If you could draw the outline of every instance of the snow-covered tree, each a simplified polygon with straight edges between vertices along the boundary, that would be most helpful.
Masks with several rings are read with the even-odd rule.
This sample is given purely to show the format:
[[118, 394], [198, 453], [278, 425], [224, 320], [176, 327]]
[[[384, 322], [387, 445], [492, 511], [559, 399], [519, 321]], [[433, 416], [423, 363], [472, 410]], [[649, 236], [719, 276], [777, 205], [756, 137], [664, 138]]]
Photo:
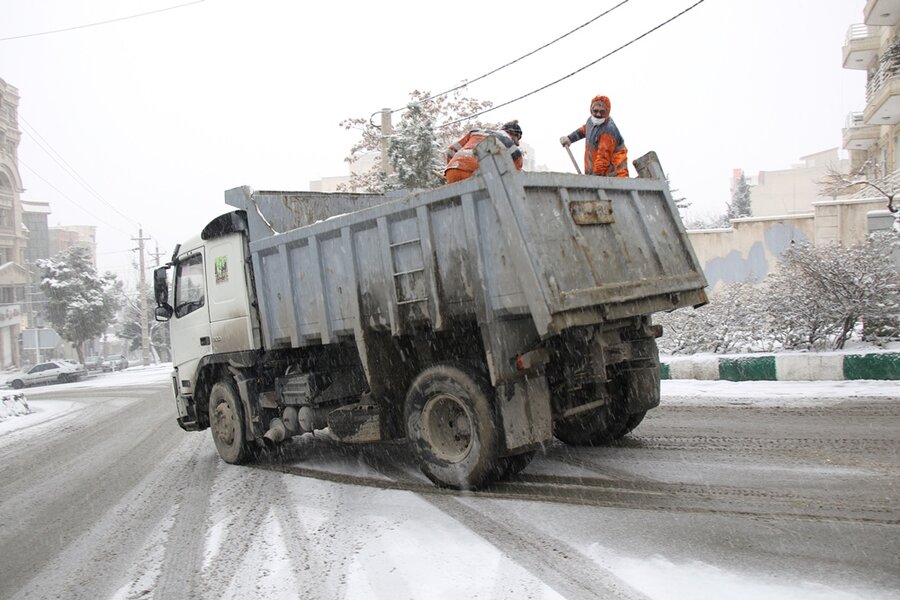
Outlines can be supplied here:
[[671, 196], [672, 196], [674, 203], [679, 212], [679, 214], [684, 220], [684, 215], [683, 211], [690, 207], [692, 203], [685, 197], [681, 196], [678, 189], [672, 187], [671, 179], [667, 173], [666, 176], [666, 181], [669, 187]]
[[[118, 320], [117, 336], [129, 341], [129, 350], [133, 351], [141, 348], [141, 311], [139, 294], [130, 295], [126, 294], [122, 295], [121, 310]], [[155, 302], [152, 293], [148, 293], [147, 304], [150, 309], [147, 314], [150, 350], [154, 363], [171, 361], [171, 346], [168, 323], [156, 321], [152, 311]]]
[[723, 213], [717, 216], [712, 215], [688, 217], [684, 219], [685, 228], [690, 230], [705, 229], [710, 229], [729, 228], [731, 225], [726, 214]]
[[659, 343], [661, 351], [672, 354], [689, 354], [701, 352], [719, 352], [766, 351], [775, 348], [813, 350], [827, 347], [842, 348], [851, 335], [861, 331], [863, 338], [880, 344], [900, 338], [900, 285], [894, 253], [900, 252], [900, 238], [891, 232], [878, 232], [865, 242], [849, 247], [834, 244], [818, 247], [797, 243], [783, 255], [779, 268], [758, 285], [739, 283], [725, 285], [713, 295], [708, 305], [697, 309], [681, 309], [654, 317], [663, 326], [664, 334]]
[[751, 195], [750, 186], [743, 172], [738, 180], [732, 195], [731, 202], [728, 203], [726, 215], [728, 219], [752, 216], [751, 205]]
[[[395, 126], [396, 132], [389, 141], [389, 149], [392, 144], [399, 149], [392, 153], [388, 150], [389, 160], [402, 159], [423, 150], [422, 124], [429, 120], [433, 126], [434, 154], [434, 165], [442, 172], [444, 164], [444, 151], [449, 145], [463, 137], [472, 128], [498, 128], [499, 124], [464, 118], [491, 107], [492, 103], [462, 96], [459, 91], [432, 99], [430, 92], [416, 90], [410, 93], [410, 103]], [[353, 166], [364, 154], [372, 152], [381, 153], [382, 139], [380, 128], [374, 126], [368, 117], [347, 118], [339, 124], [347, 130], [358, 130], [361, 138], [351, 147], [349, 156], [345, 160]], [[377, 164], [364, 173], [352, 173], [350, 183], [338, 187], [344, 191], [365, 191], [379, 193], [398, 185], [398, 176], [390, 179]], [[416, 183], [413, 187], [434, 187], [443, 182], [439, 180], [430, 180]], [[408, 174], [410, 164], [391, 164], [398, 175], [402, 168]], [[416, 150], [399, 151], [400, 146], [408, 143], [417, 144]], [[462, 119], [459, 123], [447, 124]]]
[[442, 173], [444, 165], [440, 157], [440, 147], [436, 138], [433, 119], [421, 104], [410, 104], [396, 131], [389, 141], [388, 152], [389, 159], [394, 169], [391, 179], [396, 180], [397, 188], [435, 188], [443, 183]]
[[89, 250], [81, 246], [73, 246], [51, 258], [37, 261], [37, 266], [42, 270], [40, 288], [47, 299], [47, 313], [49, 320], [61, 337], [72, 343], [76, 350], [80, 362], [84, 363], [84, 342], [104, 334], [108, 326], [113, 322], [118, 305], [118, 298], [121, 294], [121, 284], [112, 273], [98, 275], [93, 265]]
[[664, 335], [659, 341], [660, 350], [672, 354], [690, 354], [702, 352], [724, 353], [768, 350], [769, 346], [765, 342], [765, 333], [767, 325], [767, 315], [759, 310], [762, 290], [751, 283], [739, 282], [724, 285], [707, 305], [696, 309], [686, 308], [659, 315], [654, 320], [663, 326]]
[[896, 264], [889, 259], [898, 241], [894, 234], [886, 232], [871, 236], [869, 240], [849, 247], [843, 247], [836, 244], [815, 247], [807, 244], [798, 244], [788, 249], [782, 257], [778, 276], [773, 278], [771, 296], [780, 290], [776, 286], [790, 282], [802, 296], [794, 300], [798, 304], [811, 304], [818, 314], [815, 320], [824, 319], [828, 331], [834, 334], [833, 346], [836, 350], [842, 348], [860, 322], [877, 322], [892, 321], [896, 325], [900, 307], [900, 286]]

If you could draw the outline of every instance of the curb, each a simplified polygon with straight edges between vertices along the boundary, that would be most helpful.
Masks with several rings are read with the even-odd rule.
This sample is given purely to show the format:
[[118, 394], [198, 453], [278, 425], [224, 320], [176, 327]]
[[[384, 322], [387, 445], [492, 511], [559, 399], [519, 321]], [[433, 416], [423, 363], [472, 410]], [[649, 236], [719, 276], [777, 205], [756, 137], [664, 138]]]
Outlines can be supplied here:
[[808, 381], [831, 380], [900, 380], [900, 352], [877, 352], [864, 354], [806, 353], [743, 356], [661, 357], [661, 379], [686, 379], [742, 381]]

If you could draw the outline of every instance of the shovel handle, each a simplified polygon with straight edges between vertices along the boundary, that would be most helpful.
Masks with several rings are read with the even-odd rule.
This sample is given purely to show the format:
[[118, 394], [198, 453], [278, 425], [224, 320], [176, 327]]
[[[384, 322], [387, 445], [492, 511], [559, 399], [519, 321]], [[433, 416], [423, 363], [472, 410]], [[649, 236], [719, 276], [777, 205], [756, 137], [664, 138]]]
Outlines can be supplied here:
[[581, 174], [581, 170], [569, 146], [565, 146], [565, 148], [578, 174]]

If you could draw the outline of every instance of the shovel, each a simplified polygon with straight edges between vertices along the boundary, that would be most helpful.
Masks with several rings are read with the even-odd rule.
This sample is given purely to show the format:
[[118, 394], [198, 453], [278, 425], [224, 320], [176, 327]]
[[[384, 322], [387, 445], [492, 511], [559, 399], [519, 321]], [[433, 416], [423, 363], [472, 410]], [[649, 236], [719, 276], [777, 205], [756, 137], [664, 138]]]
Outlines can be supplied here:
[[565, 148], [578, 174], [582, 174], [579, 166], [569, 146], [565, 146]]

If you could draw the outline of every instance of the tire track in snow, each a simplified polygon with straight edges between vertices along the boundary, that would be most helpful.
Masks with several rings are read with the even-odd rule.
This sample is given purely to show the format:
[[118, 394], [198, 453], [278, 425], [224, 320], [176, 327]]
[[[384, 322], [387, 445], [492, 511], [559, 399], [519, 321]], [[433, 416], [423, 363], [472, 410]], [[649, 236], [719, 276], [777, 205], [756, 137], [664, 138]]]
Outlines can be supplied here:
[[[604, 598], [615, 598], [623, 600], [647, 600], [646, 596], [569, 544], [535, 529], [506, 511], [502, 520], [492, 517], [472, 506], [477, 496], [469, 496], [466, 500], [450, 495], [429, 495], [419, 495], [422, 499], [484, 539], [536, 578], [565, 598], [572, 600]], [[364, 458], [369, 465], [386, 476], [399, 481], [416, 482], [411, 475], [377, 455], [364, 453]]]
[[210, 451], [208, 445], [194, 438], [194, 448], [184, 464], [176, 497], [177, 508], [173, 524], [166, 542], [160, 577], [156, 583], [154, 595], [159, 598], [191, 598], [199, 588], [200, 574], [202, 570], [211, 490], [219, 460], [218, 455]]
[[[269, 478], [249, 473], [241, 467], [226, 464], [217, 460], [216, 484], [211, 493], [214, 500], [224, 508], [216, 512], [211, 506], [208, 524], [210, 530], [216, 519], [225, 519], [224, 533], [217, 549], [208, 558], [200, 574], [201, 597], [215, 599], [226, 598], [229, 587], [240, 572], [243, 559], [252, 548], [270, 510], [270, 503], [264, 489]], [[225, 489], [217, 488], [225, 484]]]
[[[119, 443], [106, 452], [116, 461], [101, 471], [116, 487], [100, 486], [89, 470], [76, 473], [70, 485], [57, 490], [50, 502], [34, 507], [32, 518], [39, 521], [54, 520], [66, 525], [51, 525], [49, 529], [60, 532], [60, 539], [47, 540], [24, 533], [31, 540], [30, 547], [3, 559], [10, 572], [2, 577], [0, 596], [15, 589], [15, 597], [108, 597], [127, 580], [127, 572], [135, 566], [135, 557], [170, 520], [174, 503], [169, 491], [174, 488], [179, 472], [175, 458], [180, 447], [177, 433], [165, 415], [157, 415], [161, 421], [153, 428], [151, 415], [135, 415], [135, 432], [122, 432]], [[7, 534], [18, 539], [19, 533], [3, 530], [3, 541], [8, 544]], [[30, 530], [29, 520], [23, 519], [23, 525]]]

